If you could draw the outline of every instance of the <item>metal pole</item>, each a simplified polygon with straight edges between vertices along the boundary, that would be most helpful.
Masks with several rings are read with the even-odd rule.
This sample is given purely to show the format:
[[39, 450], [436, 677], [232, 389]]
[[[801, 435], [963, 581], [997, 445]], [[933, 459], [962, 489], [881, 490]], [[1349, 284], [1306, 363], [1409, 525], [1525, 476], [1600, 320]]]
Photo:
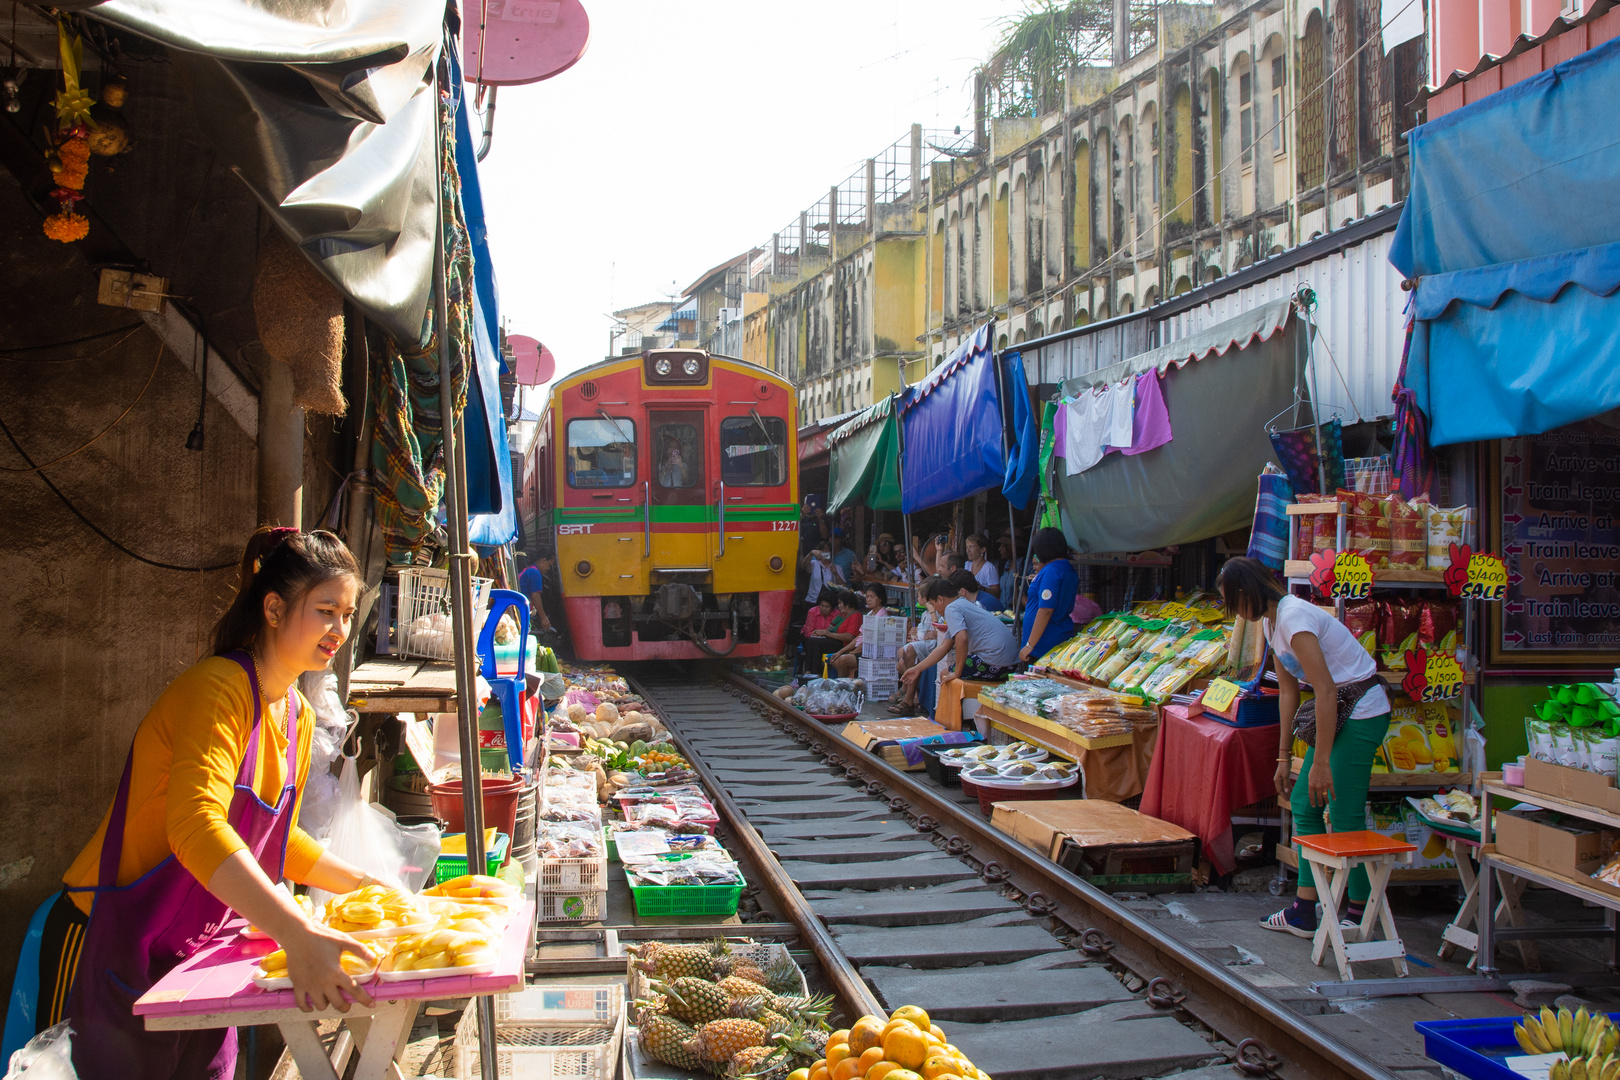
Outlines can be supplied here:
[[[999, 394], [1001, 398], [1004, 462], [1010, 459], [1011, 438], [1007, 429], [1006, 418], [1008, 405], [1007, 394], [1001, 360], [994, 350], [995, 318], [991, 316], [989, 333], [990, 341], [992, 345], [991, 356]], [[1011, 565], [1016, 566], [1018, 562], [1014, 508], [1008, 498], [1009, 536], [1012, 548], [1011, 555]], [[1018, 583], [1015, 583], [1012, 596], [1007, 599], [1007, 609], [1015, 611], [1019, 592]], [[1039, 515], [1039, 505], [1037, 505], [1037, 525], [1031, 528], [1038, 527]], [[1027, 387], [1020, 387], [1021, 392], [1027, 393]]]
[[[461, 417], [454, 407], [447, 304], [447, 278], [445, 257], [447, 233], [443, 212], [443, 150], [445, 137], [442, 127], [436, 130], [435, 153], [438, 207], [434, 267], [435, 332], [438, 336], [439, 370], [439, 401], [446, 479], [445, 507], [450, 539], [449, 571], [459, 747], [461, 763], [464, 827], [469, 872], [485, 867], [481, 772], [474, 687], [471, 594], [471, 555], [468, 535], [465, 446], [460, 429]], [[481, 1080], [497, 1080], [493, 998], [487, 995], [477, 998]], [[442, 71], [435, 65], [436, 79], [442, 79]]]
[[[904, 511], [904, 474], [903, 470], [904, 450], [904, 434], [900, 414], [898, 394], [891, 393], [891, 412], [896, 425], [897, 445], [896, 475], [902, 498], [902, 525], [907, 569], [906, 582], [908, 597], [906, 616], [908, 630], [911, 617], [915, 609], [917, 600], [915, 580], [916, 576], [911, 569], [914, 556], [912, 543], [909, 514]], [[920, 572], [920, 564], [916, 570]]]

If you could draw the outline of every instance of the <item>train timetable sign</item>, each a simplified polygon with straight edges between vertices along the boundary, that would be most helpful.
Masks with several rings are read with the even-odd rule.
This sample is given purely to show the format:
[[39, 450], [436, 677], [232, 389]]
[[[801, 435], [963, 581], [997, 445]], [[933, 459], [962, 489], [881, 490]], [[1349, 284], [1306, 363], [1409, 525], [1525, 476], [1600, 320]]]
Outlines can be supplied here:
[[1544, 434], [1499, 440], [1492, 462], [1491, 548], [1501, 553], [1507, 578], [1501, 605], [1492, 605], [1490, 641], [1492, 661], [1588, 662], [1608, 667], [1620, 652], [1620, 461], [1620, 430], [1592, 420]]

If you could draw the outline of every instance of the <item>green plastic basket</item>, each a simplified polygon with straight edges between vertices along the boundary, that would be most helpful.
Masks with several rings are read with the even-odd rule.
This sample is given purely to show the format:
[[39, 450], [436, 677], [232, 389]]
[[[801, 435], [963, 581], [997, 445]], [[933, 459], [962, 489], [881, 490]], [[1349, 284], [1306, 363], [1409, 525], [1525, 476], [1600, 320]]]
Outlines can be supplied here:
[[[440, 855], [434, 867], [434, 885], [440, 884], [453, 878], [467, 874], [468, 861], [465, 854], [458, 855]], [[486, 852], [487, 875], [495, 876], [506, 859], [510, 838], [506, 833], [497, 832], [494, 842]]]
[[637, 915], [642, 917], [716, 915], [728, 916], [736, 914], [745, 882], [741, 880], [735, 885], [683, 886], [630, 885]]

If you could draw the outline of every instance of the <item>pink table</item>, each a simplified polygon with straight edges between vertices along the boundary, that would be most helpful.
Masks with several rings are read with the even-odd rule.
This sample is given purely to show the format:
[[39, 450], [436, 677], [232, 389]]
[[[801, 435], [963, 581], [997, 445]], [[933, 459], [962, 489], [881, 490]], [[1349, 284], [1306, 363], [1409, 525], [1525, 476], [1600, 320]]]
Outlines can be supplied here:
[[1277, 724], [1238, 729], [1201, 716], [1189, 716], [1185, 707], [1167, 706], [1162, 709], [1158, 737], [1140, 807], [1142, 813], [1176, 824], [1200, 836], [1204, 853], [1217, 874], [1231, 873], [1235, 864], [1231, 811], [1275, 795], [1274, 776], [1278, 745]]
[[[297, 1008], [291, 991], [264, 991], [251, 983], [258, 959], [275, 949], [273, 942], [248, 940], [238, 936], [243, 922], [229, 923], [222, 935], [153, 986], [133, 1007], [149, 1030], [185, 1030], [277, 1024], [304, 1080], [337, 1080], [352, 1049], [361, 1050], [354, 1080], [384, 1080], [406, 1044], [420, 1001], [515, 992], [524, 986], [524, 959], [533, 935], [535, 908], [527, 900], [514, 912], [503, 939], [499, 964], [492, 974], [366, 984], [377, 1004], [370, 1008], [354, 1002], [347, 1013], [329, 1009], [306, 1013]], [[336, 1018], [346, 1023], [330, 1055], [322, 1048], [315, 1021]]]

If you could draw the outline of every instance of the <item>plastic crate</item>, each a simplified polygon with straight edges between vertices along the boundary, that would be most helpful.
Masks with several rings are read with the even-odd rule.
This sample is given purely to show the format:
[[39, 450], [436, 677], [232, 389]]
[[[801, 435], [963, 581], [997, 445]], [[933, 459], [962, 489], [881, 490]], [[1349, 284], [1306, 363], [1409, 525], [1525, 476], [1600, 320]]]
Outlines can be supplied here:
[[745, 883], [739, 875], [739, 883], [730, 885], [682, 886], [630, 885], [636, 912], [641, 917], [713, 915], [728, 916], [736, 914]]
[[[468, 861], [466, 854], [450, 855], [440, 854], [434, 868], [434, 885], [440, 884], [452, 878], [467, 874]], [[506, 834], [497, 832], [494, 842], [486, 852], [486, 872], [488, 876], [494, 876], [506, 860], [510, 839]]]
[[[447, 622], [439, 629], [426, 629], [414, 626], [417, 620], [441, 614], [448, 618], [451, 608], [450, 585], [447, 571], [429, 568], [405, 567], [399, 570], [399, 602], [396, 634], [392, 643], [398, 655], [443, 660], [454, 660], [453, 634]], [[477, 636], [487, 611], [493, 580], [474, 577], [472, 581], [473, 639]]]
[[[1424, 1036], [1424, 1053], [1431, 1059], [1471, 1080], [1523, 1080], [1522, 1076], [1507, 1067], [1502, 1059], [1524, 1055], [1513, 1034], [1513, 1025], [1521, 1019], [1520, 1013], [1507, 1016], [1479, 1019], [1463, 1019], [1416, 1022], [1415, 1029]], [[1620, 1023], [1620, 1013], [1610, 1013], [1610, 1018]]]
[[613, 1027], [622, 1009], [625, 989], [616, 983], [600, 985], [534, 985], [515, 993], [494, 995], [495, 1018], [498, 1025], [511, 1023], [568, 1028]]
[[596, 921], [605, 917], [607, 910], [607, 859], [606, 854], [592, 858], [565, 859], [547, 858], [540, 860], [537, 875], [537, 919], [542, 922], [579, 921]]
[[608, 908], [606, 888], [593, 892], [559, 893], [541, 893], [537, 895], [537, 922], [544, 923], [594, 921], [601, 921], [606, 917]]
[[[496, 1020], [496, 1076], [513, 1080], [614, 1080], [624, 1036], [624, 1019], [622, 1007], [608, 1021], [587, 1023], [506, 1021]], [[478, 1040], [477, 1009], [468, 1007], [457, 1026], [455, 1038], [455, 1075], [458, 1080], [478, 1080], [481, 1068]], [[610, 987], [617, 994], [619, 987]]]

